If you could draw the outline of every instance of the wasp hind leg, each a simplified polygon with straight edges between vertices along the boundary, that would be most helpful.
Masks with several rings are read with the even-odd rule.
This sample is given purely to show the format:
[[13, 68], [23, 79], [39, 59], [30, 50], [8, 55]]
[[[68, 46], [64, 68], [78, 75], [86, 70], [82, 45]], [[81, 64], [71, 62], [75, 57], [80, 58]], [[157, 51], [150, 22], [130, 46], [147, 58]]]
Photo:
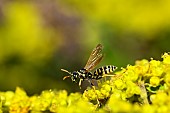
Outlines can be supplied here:
[[97, 104], [96, 109], [101, 107], [102, 106], [99, 99], [98, 95], [96, 91], [96, 89], [94, 85], [92, 85], [92, 89], [94, 90], [94, 94], [97, 96], [96, 99]]

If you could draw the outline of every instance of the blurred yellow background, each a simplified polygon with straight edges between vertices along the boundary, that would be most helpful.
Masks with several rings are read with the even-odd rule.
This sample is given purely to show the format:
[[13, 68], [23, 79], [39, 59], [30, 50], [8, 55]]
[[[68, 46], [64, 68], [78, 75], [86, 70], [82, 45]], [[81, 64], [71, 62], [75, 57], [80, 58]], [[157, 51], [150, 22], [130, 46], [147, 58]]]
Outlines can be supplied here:
[[78, 85], [79, 84], [73, 84], [70, 79], [63, 81], [62, 78], [67, 74], [60, 71], [61, 67], [62, 68], [72, 71], [81, 69], [85, 65], [92, 50], [99, 42], [104, 46], [104, 51], [105, 57], [97, 67], [104, 65], [114, 65], [119, 68], [124, 67], [128, 64], [134, 64], [135, 60], [144, 58], [149, 59], [152, 57], [159, 60], [162, 53], [170, 51], [170, 1], [166, 0], [162, 1], [158, 0], [146, 0], [142, 1], [136, 0], [132, 0], [128, 1], [124, 0], [119, 1], [115, 0], [88, 0], [84, 1], [78, 0], [12, 0], [14, 1], [6, 0], [1, 0], [0, 3], [0, 90], [4, 91], [9, 90], [15, 90], [16, 86], [23, 87], [29, 94], [38, 93], [46, 89], [66, 89], [70, 92], [80, 91]]

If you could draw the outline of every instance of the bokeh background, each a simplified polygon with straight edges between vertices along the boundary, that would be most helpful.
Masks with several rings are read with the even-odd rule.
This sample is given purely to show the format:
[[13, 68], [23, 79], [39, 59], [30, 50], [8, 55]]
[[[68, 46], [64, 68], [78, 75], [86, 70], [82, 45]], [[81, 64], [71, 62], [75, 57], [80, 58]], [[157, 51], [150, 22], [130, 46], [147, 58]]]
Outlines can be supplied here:
[[62, 68], [72, 71], [80, 69], [85, 65], [90, 54], [93, 48], [99, 43], [103, 44], [105, 57], [97, 67], [110, 64], [115, 65], [119, 68], [124, 67], [128, 64], [134, 64], [137, 59], [148, 59], [152, 58], [160, 60], [163, 53], [170, 51], [170, 0], [145, 0], [141, 1], [137, 0], [92, 0], [84, 0], [86, 1], [78, 0], [0, 0], [0, 91], [14, 90], [18, 86], [23, 88], [30, 94], [39, 93], [43, 90], [50, 89], [57, 89], [55, 90], [65, 89], [71, 92], [80, 91], [78, 84], [73, 84], [70, 79], [63, 81], [62, 78], [67, 74], [59, 70]]

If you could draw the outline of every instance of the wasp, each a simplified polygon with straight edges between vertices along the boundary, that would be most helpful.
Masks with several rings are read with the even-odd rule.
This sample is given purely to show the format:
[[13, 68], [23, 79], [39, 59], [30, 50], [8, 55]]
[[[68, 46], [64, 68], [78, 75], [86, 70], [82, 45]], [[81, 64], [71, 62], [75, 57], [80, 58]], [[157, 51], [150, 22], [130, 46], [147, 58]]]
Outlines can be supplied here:
[[77, 79], [79, 79], [79, 86], [81, 89], [81, 85], [82, 81], [87, 80], [91, 83], [92, 86], [94, 86], [92, 82], [92, 80], [98, 80], [104, 77], [109, 76], [114, 76], [112, 75], [107, 75], [113, 72], [117, 69], [117, 67], [112, 65], [103, 66], [97, 69], [92, 73], [91, 70], [93, 70], [98, 63], [102, 60], [104, 55], [101, 53], [103, 49], [103, 46], [100, 44], [98, 44], [93, 50], [91, 53], [89, 58], [86, 64], [83, 69], [81, 69], [77, 71], [70, 72], [64, 69], [60, 69], [63, 71], [69, 74], [69, 75], [64, 77], [63, 80], [70, 77], [73, 82], [76, 82]]

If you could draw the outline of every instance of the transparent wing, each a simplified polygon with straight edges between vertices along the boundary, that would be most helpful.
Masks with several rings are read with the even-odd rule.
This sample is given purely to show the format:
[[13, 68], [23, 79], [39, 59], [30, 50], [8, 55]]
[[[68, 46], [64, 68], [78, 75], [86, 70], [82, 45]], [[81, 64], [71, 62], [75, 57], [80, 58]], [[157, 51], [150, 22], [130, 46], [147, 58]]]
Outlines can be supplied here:
[[103, 56], [101, 52], [103, 48], [104, 47], [100, 44], [99, 44], [93, 49], [92, 53], [91, 53], [86, 65], [85, 65], [84, 69], [85, 69], [89, 71], [91, 70], [102, 60]]

